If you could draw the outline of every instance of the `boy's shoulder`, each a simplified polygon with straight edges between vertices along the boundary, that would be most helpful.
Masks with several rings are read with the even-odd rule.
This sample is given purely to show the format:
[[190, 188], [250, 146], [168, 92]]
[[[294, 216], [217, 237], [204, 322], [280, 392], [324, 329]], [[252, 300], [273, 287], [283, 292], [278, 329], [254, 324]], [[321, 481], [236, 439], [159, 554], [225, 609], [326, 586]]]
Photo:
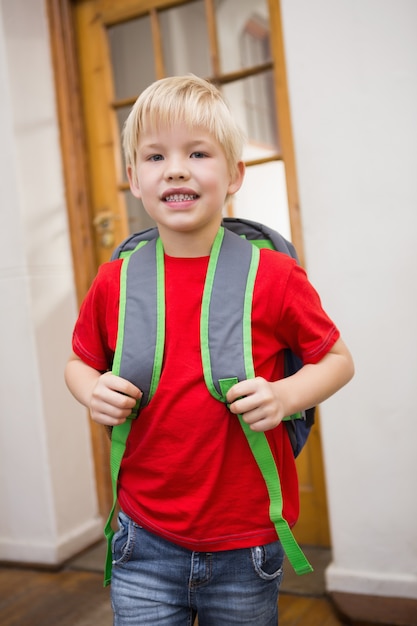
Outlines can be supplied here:
[[286, 281], [292, 272], [299, 270], [303, 271], [295, 258], [289, 256], [285, 253], [279, 251], [266, 248], [262, 248], [260, 251], [260, 256], [258, 272], [259, 277], [266, 280], [268, 278], [276, 280], [279, 278]]
[[115, 275], [119, 273], [122, 265], [123, 259], [121, 258], [113, 258], [108, 261], [101, 264], [98, 269], [97, 273], [97, 277], [99, 280], [106, 281], [114, 278]]
[[288, 293], [292, 293], [295, 288], [304, 282], [304, 277], [299, 275], [300, 267], [295, 260], [283, 253], [267, 249], [261, 249], [260, 254], [256, 277], [254, 296], [256, 300], [264, 300], [272, 310], [281, 310]]
[[103, 263], [99, 266], [95, 277], [90, 288], [90, 294], [94, 294], [95, 297], [103, 296], [110, 293], [117, 293], [120, 287], [120, 276], [123, 259], [115, 259]]

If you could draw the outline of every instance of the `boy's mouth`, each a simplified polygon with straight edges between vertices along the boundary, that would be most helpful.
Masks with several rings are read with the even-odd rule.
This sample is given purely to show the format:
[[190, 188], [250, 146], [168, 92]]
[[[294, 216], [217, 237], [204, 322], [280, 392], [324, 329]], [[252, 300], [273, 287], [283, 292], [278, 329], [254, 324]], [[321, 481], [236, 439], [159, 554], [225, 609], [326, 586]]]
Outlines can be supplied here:
[[164, 197], [164, 201], [167, 202], [181, 202], [195, 200], [199, 197], [195, 194], [177, 193], [179, 194], [171, 194]]

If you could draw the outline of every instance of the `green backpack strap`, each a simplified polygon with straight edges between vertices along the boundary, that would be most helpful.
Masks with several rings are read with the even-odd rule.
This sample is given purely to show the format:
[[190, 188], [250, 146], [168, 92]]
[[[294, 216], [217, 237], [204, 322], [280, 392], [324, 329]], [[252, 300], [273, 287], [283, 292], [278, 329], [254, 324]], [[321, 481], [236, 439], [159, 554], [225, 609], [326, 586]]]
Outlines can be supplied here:
[[[114, 534], [112, 525], [117, 499], [118, 476], [132, 422], [137, 415], [140, 406], [146, 405], [154, 394], [159, 381], [163, 358], [165, 338], [165, 303], [164, 254], [161, 239], [155, 239], [149, 242], [145, 241], [123, 258], [120, 277], [120, 298], [118, 328], [116, 347], [113, 363], [112, 372], [129, 380], [138, 386], [143, 393], [141, 401], [137, 403], [128, 419], [124, 423], [112, 428], [110, 456], [110, 467], [113, 502], [111, 510], [105, 525], [104, 532], [107, 544], [104, 579], [104, 586], [110, 585], [112, 568], [112, 541]], [[136, 354], [146, 355], [140, 362], [140, 371], [135, 371], [135, 365], [138, 361]], [[136, 316], [136, 310], [146, 311], [146, 315]], [[126, 297], [129, 282], [129, 298]], [[130, 327], [134, 322], [134, 329]]]
[[[252, 350], [251, 314], [254, 287], [260, 256], [259, 249], [248, 242], [226, 231], [220, 230], [214, 243], [208, 269], [202, 305], [201, 324], [201, 348], [206, 384], [211, 394], [222, 402], [226, 402], [226, 395], [229, 389], [240, 380], [255, 378]], [[283, 517], [283, 502], [280, 480], [276, 464], [265, 433], [252, 431], [239, 414], [238, 418], [249, 445], [267, 486], [270, 502], [270, 517], [285, 552], [296, 573], [300, 575], [314, 570], [297, 543], [287, 522]], [[237, 373], [237, 376], [224, 376], [225, 372]], [[226, 293], [227, 307], [223, 302]], [[215, 315], [210, 315], [211, 310], [215, 311]]]
[[[242, 415], [238, 415], [239, 421], [244, 432], [254, 457], [265, 481], [270, 499], [270, 508], [269, 510], [270, 518], [275, 527], [277, 534], [289, 561], [297, 574], [300, 575], [314, 571], [312, 567], [299, 546], [287, 522], [283, 517], [283, 502], [280, 479], [272, 452], [264, 432], [256, 432], [250, 429], [249, 425], [244, 422]], [[238, 382], [237, 378], [222, 379], [219, 382], [225, 396], [231, 387]]]
[[110, 465], [112, 492], [113, 501], [111, 510], [104, 528], [104, 533], [106, 540], [106, 553], [104, 577], [104, 586], [109, 585], [111, 581], [112, 563], [112, 540], [114, 535], [114, 531], [112, 527], [112, 522], [117, 502], [117, 488], [118, 476], [122, 459], [125, 451], [127, 439], [131, 428], [132, 419], [127, 419], [123, 424], [113, 427], [112, 432], [110, 459]]

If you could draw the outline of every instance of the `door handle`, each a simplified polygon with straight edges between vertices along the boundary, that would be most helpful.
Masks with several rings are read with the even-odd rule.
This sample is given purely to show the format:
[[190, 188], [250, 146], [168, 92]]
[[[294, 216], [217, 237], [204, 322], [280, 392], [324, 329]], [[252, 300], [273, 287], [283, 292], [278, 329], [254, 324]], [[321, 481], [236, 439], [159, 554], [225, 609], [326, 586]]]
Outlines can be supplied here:
[[108, 210], [105, 209], [98, 212], [93, 220], [93, 224], [96, 230], [100, 244], [103, 248], [112, 248], [115, 243], [115, 221], [120, 219], [118, 215]]

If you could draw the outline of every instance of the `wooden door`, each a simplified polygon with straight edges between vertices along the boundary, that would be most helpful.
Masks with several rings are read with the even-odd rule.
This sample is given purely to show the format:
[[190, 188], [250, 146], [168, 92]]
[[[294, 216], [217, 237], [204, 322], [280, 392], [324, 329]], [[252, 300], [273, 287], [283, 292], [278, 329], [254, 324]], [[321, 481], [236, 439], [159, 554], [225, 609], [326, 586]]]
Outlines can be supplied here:
[[[265, 221], [291, 239], [296, 246], [302, 265], [304, 261], [301, 226], [279, 4], [277, 0], [110, 0], [49, 0], [48, 4], [55, 61], [64, 153], [78, 154], [78, 176], [69, 162], [65, 168], [69, 199], [70, 222], [79, 298], [83, 296], [91, 273], [80, 270], [80, 263], [95, 267], [108, 259], [114, 246], [129, 233], [149, 225], [149, 221], [139, 201], [131, 197], [125, 174], [120, 142], [121, 129], [131, 107], [139, 94], [150, 82], [168, 75], [193, 73], [209, 79], [220, 87], [247, 134], [248, 143], [244, 157], [247, 169], [244, 187], [227, 209], [228, 214]], [[297, 461], [300, 479], [301, 515], [296, 534], [301, 543], [313, 545], [329, 545], [325, 490], [318, 424], [305, 450]], [[102, 431], [92, 427], [100, 504], [104, 515], [109, 508], [108, 445]], [[263, 219], [262, 210], [266, 206], [270, 217]], [[74, 103], [69, 112], [68, 98]]]

